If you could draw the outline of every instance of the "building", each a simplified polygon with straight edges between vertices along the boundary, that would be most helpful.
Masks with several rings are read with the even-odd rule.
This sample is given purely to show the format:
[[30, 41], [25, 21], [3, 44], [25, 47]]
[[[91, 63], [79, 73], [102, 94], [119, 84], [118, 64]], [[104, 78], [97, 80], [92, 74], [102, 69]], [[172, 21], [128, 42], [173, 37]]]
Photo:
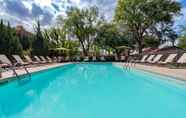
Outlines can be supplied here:
[[25, 37], [29, 36], [27, 37], [32, 36], [32, 33], [27, 31], [26, 30], [22, 25], [21, 25], [17, 25], [19, 26], [16, 26], [15, 30], [16, 28], [16, 34], [22, 36], [27, 36]]

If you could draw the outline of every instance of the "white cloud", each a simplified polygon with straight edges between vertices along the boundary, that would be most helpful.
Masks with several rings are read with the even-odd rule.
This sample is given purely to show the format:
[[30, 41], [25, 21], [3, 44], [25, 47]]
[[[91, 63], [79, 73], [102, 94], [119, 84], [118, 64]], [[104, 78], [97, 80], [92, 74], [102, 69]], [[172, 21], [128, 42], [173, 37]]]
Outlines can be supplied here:
[[50, 6], [52, 2], [52, 0], [36, 0], [34, 1], [42, 6]]
[[[101, 14], [105, 16], [107, 20], [111, 20], [114, 14], [114, 10], [116, 6], [117, 0], [4, 0], [0, 0], [0, 7], [1, 11], [0, 14], [0, 18], [2, 18], [6, 20], [10, 20], [13, 25], [22, 23], [24, 26], [28, 27], [29, 23], [31, 28], [32, 26], [32, 24], [35, 19], [37, 19], [37, 17], [41, 17], [43, 18], [42, 23], [43, 21], [43, 26], [46, 26], [53, 25], [55, 21], [56, 16], [61, 15], [65, 15], [65, 12], [68, 7], [72, 5], [72, 6], [76, 6], [81, 8], [84, 7], [95, 5], [99, 8]], [[175, 18], [176, 22], [176, 25], [185, 24], [186, 24], [186, 7], [182, 9], [182, 16]], [[8, 7], [9, 12], [5, 11], [7, 10], [4, 5], [3, 3], [7, 3], [5, 2], [9, 1], [9, 3], [14, 3], [15, 4], [9, 4], [10, 7]], [[186, 0], [175, 0], [182, 2]], [[18, 1], [16, 5], [15, 2], [15, 1]], [[26, 13], [24, 9], [28, 10], [27, 11]], [[34, 11], [33, 9], [34, 7]]]
[[80, 4], [80, 0], [71, 0], [72, 2], [77, 4], [78, 6]]

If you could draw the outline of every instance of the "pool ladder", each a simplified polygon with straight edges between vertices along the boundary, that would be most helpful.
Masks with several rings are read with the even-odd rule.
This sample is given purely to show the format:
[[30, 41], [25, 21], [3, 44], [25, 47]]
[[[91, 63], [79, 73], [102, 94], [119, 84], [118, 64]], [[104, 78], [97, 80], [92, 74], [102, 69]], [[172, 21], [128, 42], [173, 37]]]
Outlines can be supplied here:
[[25, 77], [26, 76], [30, 77], [29, 78], [30, 81], [31, 79], [31, 75], [27, 68], [24, 66], [23, 65], [23, 69], [24, 69], [26, 73], [23, 78], [22, 79], [18, 73], [17, 74], [15, 67], [17, 67], [15, 66], [19, 64], [17, 64], [16, 64], [12, 66], [11, 70], [12, 70], [14, 75], [15, 75], [18, 80], [18, 83], [21, 84], [22, 84], [22, 81]]

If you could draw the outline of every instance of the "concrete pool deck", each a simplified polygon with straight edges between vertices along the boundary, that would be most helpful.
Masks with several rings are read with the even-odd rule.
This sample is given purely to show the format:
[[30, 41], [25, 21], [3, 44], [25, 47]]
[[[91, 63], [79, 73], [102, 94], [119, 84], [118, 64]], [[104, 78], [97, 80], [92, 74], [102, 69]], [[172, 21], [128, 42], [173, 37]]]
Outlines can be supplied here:
[[[55, 63], [51, 64], [48, 64], [37, 66], [27, 68], [30, 73], [36, 72], [48, 69], [57, 67], [69, 64], [70, 63]], [[8, 78], [15, 77], [15, 75], [13, 75], [13, 71], [12, 70], [8, 70], [8, 71], [2, 73], [2, 77], [0, 78], [0, 82], [3, 82], [7, 80]], [[19, 74], [17, 75], [24, 75], [26, 73], [24, 69], [18, 69], [15, 71]]]
[[[179, 80], [186, 81], [186, 69], [174, 69], [166, 67], [162, 67], [153, 65], [137, 64], [134, 65], [136, 66], [131, 66], [134, 68], [150, 72], [159, 74], [172, 77]], [[124, 63], [116, 63], [122, 66], [124, 66]]]
[[[166, 67], [162, 67], [150, 65], [137, 64], [132, 68], [134, 68], [150, 72], [157, 73], [163, 75], [169, 76], [179, 80], [186, 81], [186, 69], [171, 69]], [[27, 70], [31, 73], [40, 71], [52, 68], [58, 67], [63, 65], [70, 64], [68, 63], [53, 63], [55, 64], [50, 64], [38, 66], [32, 67]], [[7, 71], [2, 73], [2, 78], [0, 78], [0, 82], [3, 82], [7, 80], [7, 78], [10, 78], [15, 76], [11, 70]], [[20, 75], [26, 74], [24, 73], [26, 72], [22, 69], [19, 69], [15, 71]], [[117, 64], [121, 66], [124, 66], [124, 63], [115, 63], [113, 64]]]

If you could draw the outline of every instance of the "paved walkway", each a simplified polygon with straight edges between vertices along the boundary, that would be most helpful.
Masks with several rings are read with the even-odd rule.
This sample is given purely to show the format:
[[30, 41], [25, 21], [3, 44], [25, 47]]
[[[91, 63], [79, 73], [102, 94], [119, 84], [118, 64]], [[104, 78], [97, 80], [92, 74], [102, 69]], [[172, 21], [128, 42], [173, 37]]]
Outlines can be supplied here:
[[[48, 69], [61, 66], [63, 65], [70, 64], [68, 63], [53, 63], [55, 64], [50, 64], [37, 66], [29, 68], [28, 69], [28, 70], [30, 73], [37, 72], [39, 71]], [[13, 75], [13, 71], [11, 70], [7, 71], [2, 73], [2, 78], [0, 78], [0, 82], [6, 81], [7, 78], [15, 77], [15, 75]], [[19, 69], [15, 71], [20, 75], [21, 75], [25, 74], [25, 70], [23, 69]]]
[[[136, 64], [134, 68], [135, 68], [147, 71], [156, 73], [164, 75], [173, 77], [177, 79], [179, 79], [185, 81], [186, 81], [186, 69], [173, 69], [165, 67], [163, 67], [152, 65], [137, 64]], [[123, 65], [123, 63], [119, 63], [117, 64]]]

